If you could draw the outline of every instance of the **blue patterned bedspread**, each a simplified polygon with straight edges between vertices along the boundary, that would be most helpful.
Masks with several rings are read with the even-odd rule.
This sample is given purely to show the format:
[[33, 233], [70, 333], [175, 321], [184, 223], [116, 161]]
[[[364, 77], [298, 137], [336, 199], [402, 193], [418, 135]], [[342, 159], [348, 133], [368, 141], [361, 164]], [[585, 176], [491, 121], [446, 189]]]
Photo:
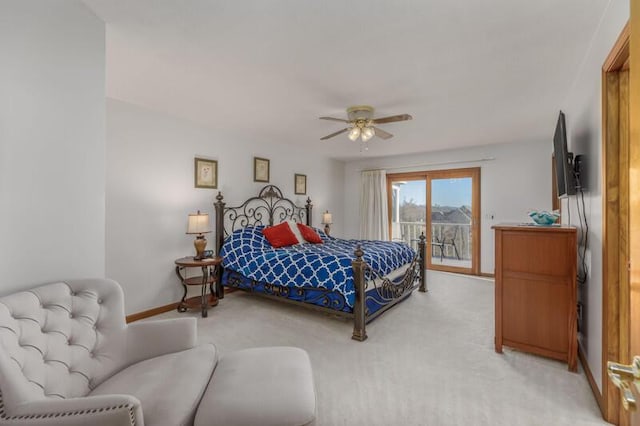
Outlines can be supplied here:
[[355, 303], [355, 295], [352, 266], [355, 248], [359, 243], [364, 252], [364, 261], [380, 275], [386, 275], [403, 265], [411, 262], [415, 255], [414, 250], [404, 243], [382, 241], [352, 240], [337, 239], [318, 232], [323, 240], [323, 244], [303, 244], [277, 249], [272, 247], [261, 232], [264, 226], [243, 228], [236, 231], [226, 239], [221, 252], [224, 267], [237, 272], [253, 280], [289, 287], [297, 287], [308, 286], [336, 291], [344, 295], [347, 305], [352, 309]]

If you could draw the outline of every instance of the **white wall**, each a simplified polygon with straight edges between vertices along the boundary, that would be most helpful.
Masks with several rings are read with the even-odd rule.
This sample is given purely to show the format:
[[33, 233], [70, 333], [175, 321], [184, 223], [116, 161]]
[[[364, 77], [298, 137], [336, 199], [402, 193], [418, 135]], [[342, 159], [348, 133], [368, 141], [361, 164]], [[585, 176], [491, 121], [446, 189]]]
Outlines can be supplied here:
[[[357, 238], [359, 229], [360, 173], [363, 169], [384, 168], [388, 173], [473, 167], [481, 167], [481, 273], [494, 273], [494, 236], [490, 226], [504, 222], [521, 222], [530, 221], [526, 213], [533, 209], [550, 209], [552, 197], [551, 192], [551, 158], [552, 146], [551, 137], [555, 123], [549, 123], [550, 141], [505, 144], [391, 157], [353, 161], [345, 164], [345, 227], [350, 238]], [[485, 158], [496, 158], [490, 161], [473, 162]], [[454, 165], [442, 163], [456, 162]]]
[[0, 181], [0, 293], [5, 294], [46, 282], [69, 278], [104, 276], [105, 132], [105, 25], [79, 1], [60, 1], [4, 0], [0, 4]]
[[[602, 200], [601, 145], [602, 141], [601, 88], [601, 72], [603, 64], [629, 17], [629, 2], [624, 0], [614, 0], [609, 4], [581, 69], [577, 71], [573, 86], [563, 106], [566, 117], [569, 149], [576, 154], [584, 154], [586, 161], [586, 188], [585, 199], [589, 231], [587, 258], [588, 270], [588, 282], [579, 289], [579, 298], [583, 304], [583, 327], [580, 338], [580, 344], [598, 387], [602, 390], [602, 273]], [[571, 197], [562, 204], [566, 212], [567, 201], [571, 208], [571, 220], [573, 225], [579, 225], [576, 207], [576, 197]]]
[[[307, 193], [312, 199], [314, 206], [313, 223], [320, 227], [321, 212], [327, 209], [334, 212], [343, 212], [343, 163], [311, 155], [302, 142], [299, 149], [268, 142], [237, 140], [196, 124], [114, 99], [107, 99], [107, 145], [106, 268], [108, 276], [120, 282], [124, 288], [127, 313], [138, 312], [177, 301], [183, 294], [174, 270], [174, 259], [194, 254], [193, 236], [185, 234], [188, 214], [199, 210], [209, 213], [212, 227], [214, 223], [213, 201], [219, 190], [194, 188], [194, 156], [218, 159], [219, 173], [219, 189], [223, 194], [228, 205], [236, 205], [255, 194], [266, 184], [253, 182], [253, 156], [270, 158], [271, 183], [280, 187], [285, 195], [303, 206], [307, 196], [294, 195], [294, 173], [307, 174]], [[341, 221], [336, 221], [333, 234], [339, 236], [342, 232]], [[207, 235], [209, 250], [214, 248], [214, 233]]]

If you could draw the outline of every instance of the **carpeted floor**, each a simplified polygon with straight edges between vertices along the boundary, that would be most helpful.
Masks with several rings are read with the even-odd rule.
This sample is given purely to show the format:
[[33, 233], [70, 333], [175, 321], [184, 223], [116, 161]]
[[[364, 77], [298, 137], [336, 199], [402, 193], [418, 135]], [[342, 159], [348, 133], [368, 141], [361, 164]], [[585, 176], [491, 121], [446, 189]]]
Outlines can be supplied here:
[[318, 425], [605, 425], [584, 374], [569, 373], [562, 363], [510, 350], [501, 355], [494, 353], [493, 281], [430, 271], [428, 275], [429, 293], [415, 292], [409, 299], [389, 311], [367, 327], [369, 339], [362, 343], [351, 340], [352, 323], [341, 319], [238, 292], [229, 295], [203, 319], [196, 313], [167, 313], [161, 317], [192, 315], [198, 317], [200, 340], [214, 342], [223, 354], [240, 348], [288, 345], [301, 347], [309, 352], [314, 368], [318, 400]]

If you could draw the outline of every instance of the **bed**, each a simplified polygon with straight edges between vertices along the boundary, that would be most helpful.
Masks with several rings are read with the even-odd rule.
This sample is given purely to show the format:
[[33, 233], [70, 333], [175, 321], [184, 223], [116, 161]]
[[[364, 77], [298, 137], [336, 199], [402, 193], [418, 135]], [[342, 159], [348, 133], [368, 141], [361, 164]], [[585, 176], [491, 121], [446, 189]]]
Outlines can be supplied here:
[[262, 233], [263, 228], [290, 220], [311, 226], [313, 205], [310, 198], [302, 208], [284, 196], [275, 185], [267, 185], [260, 190], [257, 196], [248, 199], [238, 206], [228, 208], [220, 191], [214, 204], [216, 213], [216, 232], [215, 236], [217, 252], [223, 257], [223, 265], [218, 271], [221, 288], [220, 297], [224, 297], [224, 287], [239, 289], [263, 296], [353, 319], [354, 323], [352, 338], [361, 342], [367, 338], [366, 324], [393, 306], [409, 297], [415, 289], [426, 292], [425, 265], [425, 236], [419, 237], [417, 252], [403, 243], [384, 241], [348, 240], [331, 237], [316, 229], [322, 240], [321, 244], [301, 244], [275, 249], [269, 244]]

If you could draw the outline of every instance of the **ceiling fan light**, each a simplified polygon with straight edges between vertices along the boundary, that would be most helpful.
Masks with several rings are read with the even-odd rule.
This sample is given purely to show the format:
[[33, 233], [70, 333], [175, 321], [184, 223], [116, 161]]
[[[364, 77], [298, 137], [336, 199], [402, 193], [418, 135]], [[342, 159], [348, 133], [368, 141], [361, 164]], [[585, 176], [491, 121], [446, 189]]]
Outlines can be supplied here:
[[375, 132], [373, 128], [369, 127], [366, 127], [362, 130], [361, 135], [362, 139], [365, 143], [366, 142], [372, 138], [375, 134]]
[[355, 141], [360, 136], [361, 132], [360, 128], [355, 126], [349, 131], [348, 136], [348, 137], [351, 141]]

